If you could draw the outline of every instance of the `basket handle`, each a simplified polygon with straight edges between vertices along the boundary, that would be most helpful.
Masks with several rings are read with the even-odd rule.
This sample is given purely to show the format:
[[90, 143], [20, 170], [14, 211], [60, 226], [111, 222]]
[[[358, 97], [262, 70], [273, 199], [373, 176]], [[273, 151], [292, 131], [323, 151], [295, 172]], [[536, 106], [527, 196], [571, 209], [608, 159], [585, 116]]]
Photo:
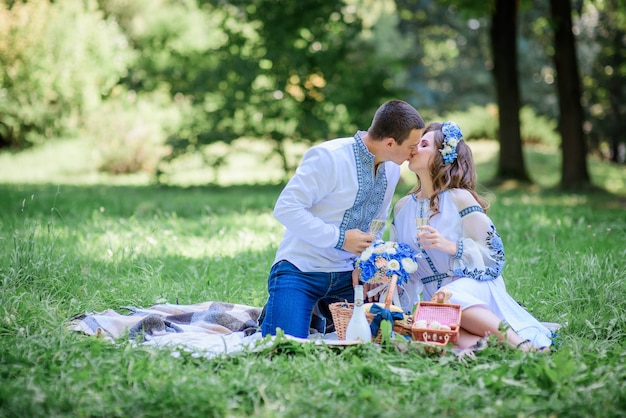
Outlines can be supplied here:
[[394, 292], [395, 292], [397, 286], [398, 276], [394, 273], [391, 277], [391, 283], [390, 281], [385, 301], [385, 307], [387, 310], [391, 306]]
[[445, 303], [449, 303], [449, 300], [452, 295], [452, 292], [444, 286], [437, 290], [433, 296], [432, 295], [431, 302], [432, 302], [444, 304]]

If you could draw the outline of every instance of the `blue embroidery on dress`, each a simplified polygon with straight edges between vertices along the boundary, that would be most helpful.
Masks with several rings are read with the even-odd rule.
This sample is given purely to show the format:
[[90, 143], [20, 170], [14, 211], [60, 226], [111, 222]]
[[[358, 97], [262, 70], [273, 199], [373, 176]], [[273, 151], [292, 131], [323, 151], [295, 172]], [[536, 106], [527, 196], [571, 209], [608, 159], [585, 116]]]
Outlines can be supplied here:
[[358, 132], [354, 135], [355, 141], [353, 145], [357, 173], [358, 185], [358, 189], [353, 206], [345, 212], [339, 229], [344, 232], [335, 248], [341, 249], [345, 238], [345, 231], [351, 229], [359, 229], [363, 231], [368, 231], [370, 222], [379, 212], [382, 207], [387, 187], [387, 180], [385, 164], [380, 164], [374, 177], [374, 156], [368, 150]]
[[441, 286], [443, 279], [449, 277], [447, 273], [439, 273], [434, 264], [432, 260], [428, 254], [425, 249], [421, 249], [422, 259], [426, 260], [432, 272], [435, 273], [434, 275], [421, 278], [422, 283], [425, 284], [430, 283], [437, 280], [437, 288], [438, 290]]
[[454, 257], [455, 259], [459, 259], [462, 257], [464, 248], [464, 243], [462, 239], [458, 239], [457, 242], [457, 249], [456, 253]]
[[474, 212], [478, 212], [485, 213], [482, 207], [475, 205], [474, 206], [470, 206], [460, 211], [459, 214], [461, 218], [469, 214]]
[[433, 262], [426, 251], [427, 250], [421, 249], [422, 254], [422, 258], [426, 260], [430, 268], [434, 273], [438, 273], [438, 271], [435, 266]]
[[448, 277], [448, 274], [444, 273], [440, 273], [435, 275], [422, 278], [421, 280], [423, 284], [427, 284], [432, 282], [437, 281], [437, 288], [438, 290], [441, 286], [443, 279]]
[[487, 281], [495, 279], [501, 275], [505, 262], [504, 250], [501, 238], [493, 224], [491, 224], [491, 230], [487, 234], [486, 244], [488, 249], [490, 250], [490, 255], [495, 265], [490, 266], [486, 266], [485, 270], [476, 269], [470, 270], [467, 268], [457, 268], [452, 273], [456, 276], [469, 277], [479, 281]]

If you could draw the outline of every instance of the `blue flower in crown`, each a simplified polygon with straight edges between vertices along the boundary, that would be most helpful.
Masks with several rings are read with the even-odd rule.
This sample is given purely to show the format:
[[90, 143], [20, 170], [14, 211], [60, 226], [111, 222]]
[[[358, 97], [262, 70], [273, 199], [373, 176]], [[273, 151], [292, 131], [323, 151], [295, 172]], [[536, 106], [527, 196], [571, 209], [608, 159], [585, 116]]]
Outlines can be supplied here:
[[442, 131], [444, 138], [443, 144], [443, 148], [439, 150], [443, 157], [444, 163], [448, 164], [454, 162], [458, 156], [456, 151], [458, 143], [463, 139], [463, 136], [460, 128], [455, 122], [447, 121], [442, 124]]

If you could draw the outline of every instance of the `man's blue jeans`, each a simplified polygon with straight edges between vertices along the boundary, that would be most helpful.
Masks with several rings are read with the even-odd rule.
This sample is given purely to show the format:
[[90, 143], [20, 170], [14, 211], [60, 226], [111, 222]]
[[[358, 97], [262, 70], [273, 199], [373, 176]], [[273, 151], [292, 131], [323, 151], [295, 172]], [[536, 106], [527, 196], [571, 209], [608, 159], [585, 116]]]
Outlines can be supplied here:
[[271, 269], [268, 280], [268, 289], [269, 295], [261, 325], [262, 335], [275, 335], [278, 327], [286, 334], [302, 338], [308, 337], [313, 309], [319, 303], [331, 303], [346, 300], [352, 304], [354, 297], [354, 289], [352, 284], [351, 271], [326, 273], [322, 272], [303, 272], [286, 260], [278, 261]]

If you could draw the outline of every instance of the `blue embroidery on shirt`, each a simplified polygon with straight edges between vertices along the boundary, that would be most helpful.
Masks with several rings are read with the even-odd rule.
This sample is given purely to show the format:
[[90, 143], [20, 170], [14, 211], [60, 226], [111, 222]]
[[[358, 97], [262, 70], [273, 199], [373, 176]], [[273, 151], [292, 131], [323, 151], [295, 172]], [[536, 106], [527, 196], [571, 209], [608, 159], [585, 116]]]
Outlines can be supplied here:
[[387, 180], [385, 164], [380, 164], [374, 177], [374, 156], [369, 151], [358, 133], [354, 135], [355, 141], [353, 145], [358, 183], [358, 189], [353, 206], [345, 212], [340, 227], [341, 234], [340, 239], [335, 248], [342, 249], [345, 238], [345, 231], [352, 229], [359, 229], [363, 231], [368, 231], [370, 222], [379, 213], [384, 201], [385, 193], [387, 189]]
[[335, 248], [338, 249], [342, 249], [345, 241], [345, 230], [340, 228], [340, 232], [339, 230], [340, 235], [339, 238], [338, 243]]

